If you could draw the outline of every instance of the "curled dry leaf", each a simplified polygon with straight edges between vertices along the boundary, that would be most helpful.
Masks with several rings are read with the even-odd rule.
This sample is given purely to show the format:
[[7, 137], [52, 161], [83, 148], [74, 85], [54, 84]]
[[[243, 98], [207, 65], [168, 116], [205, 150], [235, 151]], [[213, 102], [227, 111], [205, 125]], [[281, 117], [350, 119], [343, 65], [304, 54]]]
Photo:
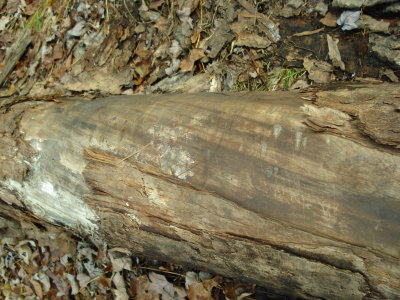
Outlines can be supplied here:
[[156, 291], [149, 289], [149, 281], [147, 276], [143, 275], [136, 279], [132, 284], [130, 289], [136, 297], [137, 300], [150, 300], [159, 299], [159, 297]]
[[204, 57], [205, 57], [204, 50], [202, 49], [191, 49], [190, 52], [189, 56], [182, 60], [180, 66], [181, 71], [187, 71], [191, 72], [193, 70], [194, 64], [196, 61]]
[[212, 294], [212, 290], [213, 288], [219, 286], [218, 282], [213, 279], [212, 279], [201, 282], [194, 282], [189, 288], [188, 292], [188, 296], [189, 300], [208, 300], [213, 299]]
[[333, 66], [340, 67], [340, 69], [344, 71], [345, 70], [345, 66], [341, 58], [340, 52], [338, 46], [339, 40], [335, 38], [333, 38], [328, 34], [325, 36], [327, 37], [328, 49], [328, 54], [333, 64]]
[[303, 64], [305, 68], [308, 72], [309, 74], [309, 78], [317, 83], [326, 83], [331, 81], [331, 77], [333, 69], [332, 65], [326, 62], [305, 58]]
[[319, 21], [324, 25], [330, 27], [336, 27], [337, 25], [336, 21], [338, 17], [338, 16], [330, 12], [329, 12]]
[[39, 299], [42, 299], [43, 297], [43, 291], [41, 286], [40, 283], [32, 279], [28, 281], [31, 283], [31, 284], [36, 295]]

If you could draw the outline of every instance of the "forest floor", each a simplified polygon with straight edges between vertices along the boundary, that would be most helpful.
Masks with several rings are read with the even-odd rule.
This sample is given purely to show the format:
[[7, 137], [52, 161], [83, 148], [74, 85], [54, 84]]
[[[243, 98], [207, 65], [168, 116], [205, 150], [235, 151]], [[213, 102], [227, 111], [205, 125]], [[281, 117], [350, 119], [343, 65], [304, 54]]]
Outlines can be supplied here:
[[[320, 84], [355, 82], [400, 82], [400, 20], [395, 6], [383, 4], [371, 7], [357, 8], [337, 4], [342, 1], [284, 0], [279, 1], [221, 0], [159, 0], [155, 1], [121, 0], [42, 0], [0, 0], [0, 109], [10, 102], [31, 99], [56, 101], [63, 96], [78, 96], [90, 99], [111, 94], [129, 94], [242, 91], [268, 91], [315, 88]], [[137, 256], [125, 249], [99, 244], [92, 240], [86, 240], [61, 230], [56, 234], [50, 234], [44, 229], [0, 217], [0, 296], [6, 299], [130, 299], [276, 299], [266, 289], [205, 272]]]

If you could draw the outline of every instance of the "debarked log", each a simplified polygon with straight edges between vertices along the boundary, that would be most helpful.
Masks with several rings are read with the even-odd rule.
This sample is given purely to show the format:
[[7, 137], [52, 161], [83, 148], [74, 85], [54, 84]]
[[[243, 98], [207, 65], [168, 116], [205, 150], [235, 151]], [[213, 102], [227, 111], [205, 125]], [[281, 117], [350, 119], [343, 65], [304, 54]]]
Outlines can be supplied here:
[[147, 255], [212, 271], [259, 284], [288, 297], [338, 299], [394, 299], [400, 297], [400, 214], [399, 87], [391, 85], [365, 85], [328, 89], [301, 94], [297, 92], [113, 96], [92, 100], [64, 99], [60, 102], [26, 101], [3, 107], [0, 123], [0, 197], [2, 207], [8, 206], [33, 213], [36, 217]]

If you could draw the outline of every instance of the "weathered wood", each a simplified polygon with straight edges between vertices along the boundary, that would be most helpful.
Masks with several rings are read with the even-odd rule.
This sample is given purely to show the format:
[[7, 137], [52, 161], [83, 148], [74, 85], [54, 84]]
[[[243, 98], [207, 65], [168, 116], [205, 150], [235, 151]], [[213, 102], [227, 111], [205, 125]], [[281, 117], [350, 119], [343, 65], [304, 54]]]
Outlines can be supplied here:
[[[227, 275], [256, 282], [288, 297], [340, 299], [383, 298], [392, 299], [400, 297], [400, 155], [396, 134], [386, 134], [388, 127], [375, 131], [375, 139], [366, 128], [384, 112], [394, 120], [400, 116], [396, 107], [400, 88], [393, 85], [376, 86], [367, 98], [363, 96], [368, 86], [356, 88], [343, 88], [337, 92], [339, 101], [324, 104], [328, 91], [303, 95], [296, 93], [193, 94], [154, 96], [116, 96], [90, 101], [66, 100], [61, 103], [25, 102], [8, 107], [0, 122], [3, 133], [0, 139], [0, 199], [17, 207], [26, 207], [38, 217], [103, 239], [114, 245], [123, 245], [141, 253], [203, 268]], [[350, 99], [357, 110], [351, 111], [339, 107]], [[366, 110], [375, 117], [364, 118]], [[301, 98], [314, 99], [313, 103]], [[369, 109], [375, 105], [376, 113]]]
[[0, 86], [3, 84], [6, 78], [14, 68], [22, 56], [25, 52], [32, 39], [31, 29], [25, 29], [14, 43], [7, 52], [5, 59], [5, 64], [3, 69], [0, 75]]

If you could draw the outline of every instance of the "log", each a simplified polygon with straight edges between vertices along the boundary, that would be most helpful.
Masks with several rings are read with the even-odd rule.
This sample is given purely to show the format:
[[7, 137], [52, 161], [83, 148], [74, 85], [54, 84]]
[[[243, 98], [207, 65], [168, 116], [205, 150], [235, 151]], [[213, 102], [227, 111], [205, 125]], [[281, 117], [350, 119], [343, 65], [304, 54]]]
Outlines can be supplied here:
[[399, 85], [352, 85], [298, 92], [157, 95], [111, 96], [90, 101], [71, 98], [56, 102], [46, 101], [7, 101], [0, 122], [0, 194], [2, 213], [12, 217], [14, 209], [23, 212], [26, 216], [58, 225], [116, 246], [122, 246], [149, 256], [196, 267], [259, 284], [289, 298], [321, 299], [395, 299], [400, 297], [400, 152]]

